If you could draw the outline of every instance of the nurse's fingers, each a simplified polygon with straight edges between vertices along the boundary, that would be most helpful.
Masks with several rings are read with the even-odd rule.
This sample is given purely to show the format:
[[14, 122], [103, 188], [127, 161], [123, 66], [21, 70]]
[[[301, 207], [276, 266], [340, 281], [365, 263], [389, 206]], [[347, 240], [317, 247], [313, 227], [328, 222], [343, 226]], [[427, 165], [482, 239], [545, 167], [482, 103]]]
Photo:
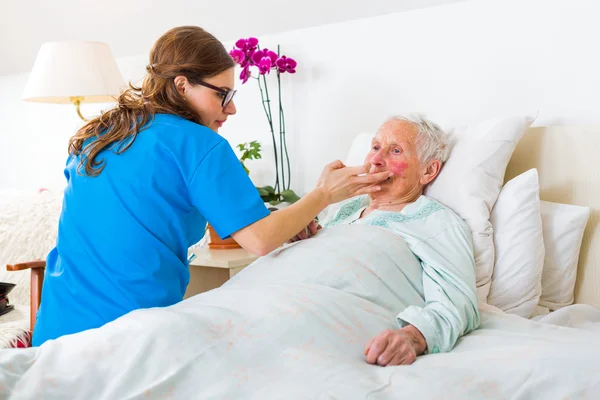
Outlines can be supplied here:
[[351, 176], [356, 176], [366, 174], [368, 174], [371, 168], [371, 165], [372, 164], [368, 163], [360, 166], [348, 167], [346, 167], [345, 172], [349, 174]]
[[358, 176], [352, 178], [353, 182], [366, 185], [371, 184], [378, 183], [386, 180], [389, 178], [393, 177], [394, 173], [387, 171], [375, 173]]
[[355, 190], [355, 195], [360, 195], [372, 193], [376, 192], [381, 190], [381, 187], [377, 185], [373, 186], [364, 187], [356, 191]]
[[335, 170], [340, 169], [346, 167], [342, 161], [338, 160], [337, 160], [327, 164], [327, 168], [331, 170]]

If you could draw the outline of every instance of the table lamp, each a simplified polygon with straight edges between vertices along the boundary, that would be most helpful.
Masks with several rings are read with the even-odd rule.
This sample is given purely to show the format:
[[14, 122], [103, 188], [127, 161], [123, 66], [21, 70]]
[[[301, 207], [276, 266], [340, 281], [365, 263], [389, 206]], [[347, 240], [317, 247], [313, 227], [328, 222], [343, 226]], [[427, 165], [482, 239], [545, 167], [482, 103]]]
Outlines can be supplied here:
[[53, 42], [43, 44], [38, 54], [23, 94], [23, 100], [35, 102], [74, 104], [79, 117], [85, 121], [80, 111], [80, 103], [101, 103], [115, 101], [125, 84], [109, 46], [99, 42], [77, 41], [75, 42]]

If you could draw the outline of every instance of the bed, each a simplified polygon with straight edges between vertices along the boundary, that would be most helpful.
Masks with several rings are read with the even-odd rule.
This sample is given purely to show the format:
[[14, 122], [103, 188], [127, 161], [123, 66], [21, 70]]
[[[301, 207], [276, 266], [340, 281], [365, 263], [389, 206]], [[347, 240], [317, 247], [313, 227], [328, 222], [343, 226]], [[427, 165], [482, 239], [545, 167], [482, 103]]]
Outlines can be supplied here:
[[[600, 127], [551, 127], [529, 129], [517, 145], [506, 171], [506, 181], [531, 168], [539, 169], [541, 199], [587, 206], [593, 210], [582, 240], [574, 304], [530, 320], [481, 303], [481, 328], [459, 340], [452, 353], [422, 355], [413, 365], [381, 368], [364, 362], [364, 344], [383, 329], [394, 329], [398, 295], [388, 283], [402, 277], [394, 260], [397, 250], [394, 238], [380, 230], [369, 232], [372, 239], [353, 246], [356, 237], [365, 237], [358, 225], [350, 229], [327, 229], [320, 232], [327, 240], [305, 240], [263, 257], [220, 288], [186, 300], [169, 308], [135, 311], [103, 327], [51, 341], [39, 348], [0, 351], [0, 398], [162, 399], [169, 398], [222, 399], [531, 399], [600, 398], [600, 310], [600, 268], [597, 264], [600, 245], [596, 230], [600, 205], [600, 180], [595, 169], [595, 149], [600, 148]], [[292, 255], [288, 248], [307, 249], [304, 256]], [[318, 262], [307, 256], [311, 251], [319, 253]]]

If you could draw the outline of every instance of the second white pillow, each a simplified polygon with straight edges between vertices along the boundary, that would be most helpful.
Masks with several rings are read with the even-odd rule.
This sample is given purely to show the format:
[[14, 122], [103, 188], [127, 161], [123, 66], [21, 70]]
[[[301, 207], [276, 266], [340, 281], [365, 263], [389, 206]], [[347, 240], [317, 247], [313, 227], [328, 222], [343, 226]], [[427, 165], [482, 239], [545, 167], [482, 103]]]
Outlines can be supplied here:
[[540, 208], [538, 173], [536, 169], [532, 169], [508, 181], [502, 189], [491, 214], [491, 220], [494, 231], [494, 241], [496, 257], [488, 299], [488, 303], [506, 312], [529, 318], [535, 310], [541, 295], [541, 280], [545, 254], [542, 223]]
[[553, 311], [573, 303], [578, 263], [583, 236], [590, 214], [590, 208], [572, 205], [541, 201], [540, 207], [543, 224], [543, 233], [546, 250], [542, 278], [542, 293], [539, 304]]

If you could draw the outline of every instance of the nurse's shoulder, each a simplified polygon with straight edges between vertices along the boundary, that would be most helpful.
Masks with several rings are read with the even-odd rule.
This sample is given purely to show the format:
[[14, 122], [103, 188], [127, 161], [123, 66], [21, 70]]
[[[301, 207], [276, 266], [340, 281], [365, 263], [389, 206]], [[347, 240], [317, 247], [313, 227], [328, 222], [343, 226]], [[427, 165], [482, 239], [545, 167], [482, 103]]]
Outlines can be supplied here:
[[170, 114], [156, 114], [148, 129], [152, 130], [160, 141], [175, 146], [180, 146], [182, 145], [193, 146], [187, 150], [193, 149], [199, 151], [204, 148], [207, 152], [213, 147], [225, 141], [225, 139], [209, 128], [176, 115]]

